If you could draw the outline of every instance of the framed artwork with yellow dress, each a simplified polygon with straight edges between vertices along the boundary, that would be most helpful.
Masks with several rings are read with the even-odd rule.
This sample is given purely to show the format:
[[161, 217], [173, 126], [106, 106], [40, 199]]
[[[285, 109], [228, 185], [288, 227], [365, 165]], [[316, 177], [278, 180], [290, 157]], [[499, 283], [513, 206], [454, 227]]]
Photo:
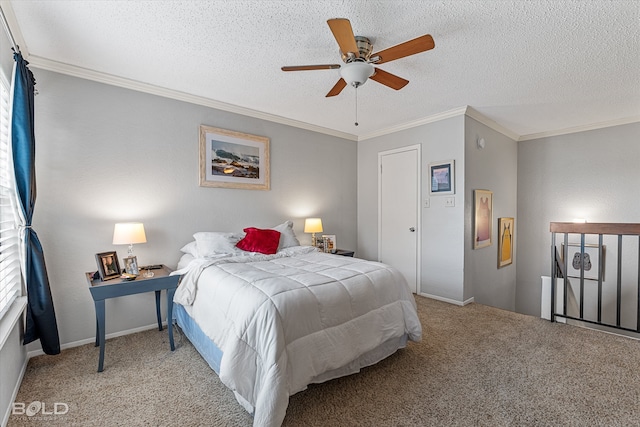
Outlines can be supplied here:
[[498, 269], [512, 263], [513, 253], [514, 222], [514, 218], [504, 217], [506, 218], [499, 218], [498, 231], [499, 229], [498, 240]]

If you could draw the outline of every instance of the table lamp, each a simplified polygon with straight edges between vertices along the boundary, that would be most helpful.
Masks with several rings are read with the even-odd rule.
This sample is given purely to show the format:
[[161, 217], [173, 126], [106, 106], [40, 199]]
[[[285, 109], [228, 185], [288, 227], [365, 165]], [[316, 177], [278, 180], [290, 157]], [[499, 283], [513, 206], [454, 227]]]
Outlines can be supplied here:
[[[146, 236], [143, 224], [138, 222], [133, 222], [129, 223], [119, 223], [115, 224], [113, 239], [113, 245], [128, 244], [128, 257], [133, 257], [133, 244], [146, 243]], [[154, 273], [147, 269], [143, 275], [145, 277], [153, 277]]]
[[127, 244], [129, 245], [128, 250], [128, 257], [133, 256], [133, 244], [146, 243], [146, 237], [143, 224], [141, 223], [119, 223], [115, 224], [113, 239], [113, 245]]
[[315, 233], [319, 233], [323, 232], [322, 222], [320, 218], [307, 218], [305, 220], [304, 233], [312, 233], [312, 246], [316, 247], [316, 238]]

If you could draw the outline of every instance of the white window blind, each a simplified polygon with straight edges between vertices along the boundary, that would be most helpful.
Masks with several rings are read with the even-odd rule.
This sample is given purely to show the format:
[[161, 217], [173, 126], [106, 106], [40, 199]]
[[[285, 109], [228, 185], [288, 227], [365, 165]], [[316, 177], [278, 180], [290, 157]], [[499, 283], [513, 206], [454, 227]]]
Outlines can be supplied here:
[[0, 79], [0, 319], [3, 316], [15, 298], [21, 295], [21, 282], [19, 252], [19, 235], [15, 219], [15, 214], [12, 203], [15, 185], [15, 178], [11, 172], [13, 170], [10, 166], [11, 157], [9, 143], [9, 93], [4, 83]]

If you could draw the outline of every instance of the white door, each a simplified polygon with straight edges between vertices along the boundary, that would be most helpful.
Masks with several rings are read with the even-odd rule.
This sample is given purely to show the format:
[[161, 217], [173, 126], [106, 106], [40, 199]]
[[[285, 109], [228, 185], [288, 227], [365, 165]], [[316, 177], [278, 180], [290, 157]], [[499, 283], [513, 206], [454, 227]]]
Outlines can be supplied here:
[[420, 145], [397, 149], [379, 153], [379, 217], [379, 241], [378, 256], [379, 260], [396, 268], [404, 275], [412, 292], [417, 293], [419, 277], [419, 234], [420, 166]]

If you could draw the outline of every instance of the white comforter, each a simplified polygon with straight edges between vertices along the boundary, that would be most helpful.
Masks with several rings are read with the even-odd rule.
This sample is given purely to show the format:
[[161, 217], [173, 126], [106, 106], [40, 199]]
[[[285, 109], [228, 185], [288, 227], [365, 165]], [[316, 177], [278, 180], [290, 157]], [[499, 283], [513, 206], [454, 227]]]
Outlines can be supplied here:
[[239, 402], [250, 412], [254, 412], [254, 426], [280, 426], [285, 416], [289, 396], [306, 388], [313, 378], [345, 365], [390, 339], [407, 334], [412, 341], [421, 340], [421, 326], [417, 315], [415, 301], [403, 277], [395, 269], [380, 263], [321, 253], [310, 247], [293, 247], [275, 254], [194, 260], [185, 268], [174, 273], [184, 275], [175, 295], [174, 301], [189, 308], [189, 312], [203, 331], [223, 352], [219, 378], [234, 391]]

